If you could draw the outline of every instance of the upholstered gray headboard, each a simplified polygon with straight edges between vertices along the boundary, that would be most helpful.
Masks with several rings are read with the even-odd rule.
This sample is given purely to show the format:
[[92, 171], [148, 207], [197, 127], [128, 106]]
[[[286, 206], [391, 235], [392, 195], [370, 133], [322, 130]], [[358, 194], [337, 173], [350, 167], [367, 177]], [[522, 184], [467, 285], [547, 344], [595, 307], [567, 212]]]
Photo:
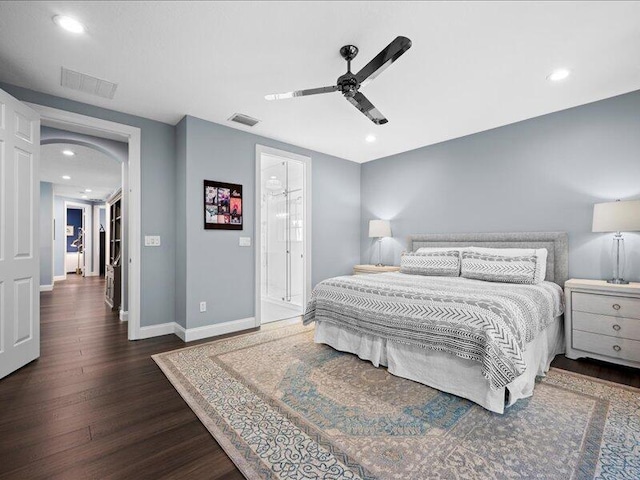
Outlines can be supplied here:
[[408, 251], [414, 251], [421, 247], [460, 247], [471, 246], [497, 248], [546, 248], [548, 252], [546, 275], [545, 279], [556, 283], [563, 287], [565, 282], [568, 278], [568, 235], [564, 232], [524, 232], [520, 233], [473, 233], [451, 234], [433, 234], [409, 235], [407, 245]]

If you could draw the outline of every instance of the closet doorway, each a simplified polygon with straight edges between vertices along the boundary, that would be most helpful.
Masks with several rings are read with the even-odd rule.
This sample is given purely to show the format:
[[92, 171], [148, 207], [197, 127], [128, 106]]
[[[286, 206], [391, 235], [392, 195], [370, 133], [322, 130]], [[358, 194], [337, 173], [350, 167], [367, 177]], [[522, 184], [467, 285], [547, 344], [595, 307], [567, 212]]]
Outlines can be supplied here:
[[256, 251], [257, 262], [256, 275], [256, 315], [257, 325], [302, 316], [310, 290], [310, 240], [309, 236], [310, 212], [310, 158], [262, 146], [257, 146]]

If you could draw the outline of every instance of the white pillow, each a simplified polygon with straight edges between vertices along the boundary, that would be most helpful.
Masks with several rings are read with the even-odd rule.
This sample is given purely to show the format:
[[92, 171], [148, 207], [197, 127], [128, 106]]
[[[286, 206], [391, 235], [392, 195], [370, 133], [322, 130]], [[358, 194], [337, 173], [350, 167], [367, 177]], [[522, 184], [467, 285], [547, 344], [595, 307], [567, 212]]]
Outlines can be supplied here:
[[458, 277], [460, 273], [460, 253], [454, 249], [444, 249], [436, 251], [426, 252], [406, 253], [401, 256], [400, 273], [430, 276], [451, 276]]
[[427, 253], [446, 251], [456, 251], [461, 252], [471, 247], [419, 247], [414, 253], [422, 254]]
[[534, 283], [540, 283], [545, 280], [546, 272], [546, 268], [548, 252], [546, 248], [536, 249], [508, 248], [488, 248], [471, 246], [473, 247], [468, 247], [467, 251], [486, 254], [495, 255], [515, 257], [521, 256], [532, 255], [536, 255], [536, 266], [535, 270]]

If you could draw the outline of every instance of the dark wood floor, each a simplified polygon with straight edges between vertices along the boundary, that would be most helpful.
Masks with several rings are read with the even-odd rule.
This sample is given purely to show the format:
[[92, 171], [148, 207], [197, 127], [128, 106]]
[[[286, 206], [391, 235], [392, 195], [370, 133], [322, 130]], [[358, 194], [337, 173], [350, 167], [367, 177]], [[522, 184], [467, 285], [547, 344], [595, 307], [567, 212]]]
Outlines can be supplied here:
[[244, 478], [157, 367], [149, 355], [182, 347], [184, 343], [173, 335], [132, 342], [127, 341], [127, 326], [105, 307], [103, 300], [103, 281], [97, 277], [85, 278], [70, 275], [68, 281], [56, 283], [54, 292], [41, 293], [41, 358], [0, 381], [0, 478], [32, 479], [41, 478], [87, 479], [94, 478], [178, 478], [239, 479]]
[[[150, 358], [152, 354], [183, 347], [184, 343], [172, 335], [133, 342], [127, 341], [127, 327], [103, 304], [103, 283], [101, 279], [71, 276], [67, 281], [56, 283], [55, 291], [41, 294], [41, 358], [0, 381], [0, 478], [32, 479], [37, 478], [87, 479], [94, 478], [144, 478], [239, 479], [243, 477]], [[640, 371], [592, 361], [571, 361], [560, 355], [552, 365], [585, 374], [640, 387]]]

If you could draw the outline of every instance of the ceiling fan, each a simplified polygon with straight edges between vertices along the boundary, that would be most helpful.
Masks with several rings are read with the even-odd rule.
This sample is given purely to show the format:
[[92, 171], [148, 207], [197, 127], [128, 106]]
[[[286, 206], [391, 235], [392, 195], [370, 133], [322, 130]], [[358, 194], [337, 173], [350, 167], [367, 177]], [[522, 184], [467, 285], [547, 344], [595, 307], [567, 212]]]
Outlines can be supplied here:
[[389, 122], [384, 116], [363, 94], [359, 92], [359, 88], [375, 78], [412, 46], [411, 42], [407, 37], [398, 36], [355, 75], [351, 71], [351, 61], [355, 58], [359, 50], [355, 45], [345, 45], [340, 50], [340, 54], [347, 62], [347, 73], [337, 78], [337, 85], [325, 87], [294, 91], [280, 94], [271, 94], [264, 97], [268, 100], [275, 100], [340, 91], [349, 102], [376, 124], [381, 125]]

